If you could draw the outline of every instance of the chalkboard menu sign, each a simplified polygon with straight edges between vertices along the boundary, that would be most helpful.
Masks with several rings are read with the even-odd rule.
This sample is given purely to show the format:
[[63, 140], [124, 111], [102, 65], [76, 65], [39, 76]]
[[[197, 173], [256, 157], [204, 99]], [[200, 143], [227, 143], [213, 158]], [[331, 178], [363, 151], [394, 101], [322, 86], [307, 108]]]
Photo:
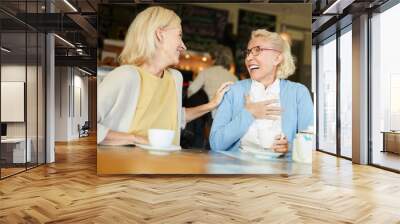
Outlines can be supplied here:
[[228, 20], [228, 11], [224, 10], [219, 10], [196, 6], [187, 5], [183, 5], [182, 10], [180, 16], [182, 20], [183, 34], [183, 38], [185, 43], [189, 49], [200, 51], [208, 51], [210, 44], [216, 43], [222, 41], [224, 37], [224, 33]]
[[[225, 28], [228, 22], [228, 11], [224, 10], [213, 9], [197, 6], [179, 4], [181, 5], [161, 5], [161, 6], [172, 10], [182, 19], [183, 40], [188, 49], [199, 51], [207, 51], [212, 44], [223, 41]], [[133, 5], [100, 5], [99, 10], [99, 34], [100, 38], [104, 38], [119, 39], [123, 40], [125, 36], [130, 24], [138, 13], [142, 11], [150, 5], [147, 4], [137, 4]]]
[[257, 29], [266, 29], [269, 31], [275, 31], [276, 23], [276, 16], [267, 14], [250, 11], [240, 9], [239, 11], [237, 39], [236, 46], [236, 54], [237, 70], [240, 73], [247, 71], [244, 64], [245, 55], [241, 52], [247, 48], [247, 44], [251, 36], [251, 32]]

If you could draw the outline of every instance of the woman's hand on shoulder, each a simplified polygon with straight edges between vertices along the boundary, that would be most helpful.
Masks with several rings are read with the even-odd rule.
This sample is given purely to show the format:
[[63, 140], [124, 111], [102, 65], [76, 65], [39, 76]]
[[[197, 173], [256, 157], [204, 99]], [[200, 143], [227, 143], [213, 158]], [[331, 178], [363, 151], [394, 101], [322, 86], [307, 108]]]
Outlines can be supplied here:
[[211, 110], [215, 109], [221, 102], [225, 94], [230, 88], [230, 86], [234, 83], [232, 82], [225, 82], [220, 86], [212, 100], [210, 102]]

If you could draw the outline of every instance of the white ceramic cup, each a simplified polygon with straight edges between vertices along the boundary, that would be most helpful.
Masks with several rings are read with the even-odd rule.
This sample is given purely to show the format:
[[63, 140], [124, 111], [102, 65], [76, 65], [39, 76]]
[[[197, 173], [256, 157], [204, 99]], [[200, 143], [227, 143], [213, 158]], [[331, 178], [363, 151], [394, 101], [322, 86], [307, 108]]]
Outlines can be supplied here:
[[[269, 126], [268, 125], [268, 121], [262, 120], [257, 121], [259, 122], [259, 126], [257, 130], [258, 132], [258, 137], [260, 144], [262, 147], [263, 148], [271, 149], [273, 145], [275, 136], [276, 136], [276, 132], [270, 129], [272, 128]], [[266, 122], [267, 124], [265, 124]]]
[[162, 129], [149, 129], [148, 132], [149, 144], [155, 147], [167, 147], [171, 146], [175, 135], [175, 131], [174, 130]]
[[280, 119], [276, 120], [271, 120], [261, 119], [257, 121], [258, 128], [257, 129], [258, 133], [257, 133], [260, 144], [263, 148], [272, 148], [276, 136], [281, 134], [281, 123]]

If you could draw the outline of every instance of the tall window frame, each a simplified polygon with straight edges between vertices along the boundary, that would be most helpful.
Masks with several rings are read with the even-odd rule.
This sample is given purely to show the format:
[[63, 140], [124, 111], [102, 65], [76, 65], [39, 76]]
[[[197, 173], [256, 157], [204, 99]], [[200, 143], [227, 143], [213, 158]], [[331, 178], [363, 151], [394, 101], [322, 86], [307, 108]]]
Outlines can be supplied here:
[[[330, 36], [320, 41], [316, 45], [315, 55], [316, 69], [315, 68], [316, 76], [316, 112], [317, 116], [316, 123], [316, 145], [317, 151], [323, 152], [328, 154], [349, 160], [352, 160], [351, 155], [350, 157], [348, 152], [344, 154], [341, 147], [344, 142], [342, 135], [342, 124], [341, 105], [344, 100], [342, 94], [342, 82], [341, 75], [342, 77], [341, 60], [341, 39], [343, 35], [348, 34], [348, 32], [352, 32], [352, 25], [350, 22], [348, 25], [338, 30]], [[335, 68], [334, 74], [335, 81], [334, 88], [336, 96], [333, 103], [335, 104], [335, 116], [334, 120], [335, 124], [332, 126], [335, 128], [334, 135], [334, 146], [331, 145], [331, 148], [327, 150], [324, 146], [325, 146], [320, 140], [322, 131], [320, 127], [322, 122], [320, 117], [321, 109], [321, 96], [322, 91], [326, 91], [326, 88], [324, 88], [320, 85], [321, 79], [321, 67], [320, 59], [321, 57], [320, 46], [328, 44], [334, 40], [335, 45], [334, 49], [335, 49], [334, 61], [335, 65], [332, 66]]]

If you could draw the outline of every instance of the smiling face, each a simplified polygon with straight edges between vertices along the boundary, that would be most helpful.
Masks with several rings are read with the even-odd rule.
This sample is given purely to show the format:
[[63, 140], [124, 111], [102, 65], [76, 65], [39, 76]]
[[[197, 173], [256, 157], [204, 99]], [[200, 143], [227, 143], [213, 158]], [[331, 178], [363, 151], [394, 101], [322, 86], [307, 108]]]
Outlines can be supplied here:
[[160, 51], [163, 55], [165, 60], [166, 60], [168, 65], [177, 65], [179, 62], [179, 56], [186, 50], [186, 46], [184, 44], [182, 40], [182, 29], [180, 24], [178, 27], [174, 27], [160, 28], [157, 32], [157, 36], [159, 40], [160, 46], [159, 44]]
[[[247, 47], [248, 50], [253, 49], [252, 53], [248, 54], [245, 60], [246, 67], [252, 79], [263, 83], [263, 81], [273, 78], [273, 81], [276, 77], [277, 66], [282, 62], [282, 56], [279, 50], [270, 43], [265, 38], [261, 37], [255, 37], [250, 40]], [[258, 55], [252, 55], [257, 51], [253, 48], [259, 47], [261, 49]]]

